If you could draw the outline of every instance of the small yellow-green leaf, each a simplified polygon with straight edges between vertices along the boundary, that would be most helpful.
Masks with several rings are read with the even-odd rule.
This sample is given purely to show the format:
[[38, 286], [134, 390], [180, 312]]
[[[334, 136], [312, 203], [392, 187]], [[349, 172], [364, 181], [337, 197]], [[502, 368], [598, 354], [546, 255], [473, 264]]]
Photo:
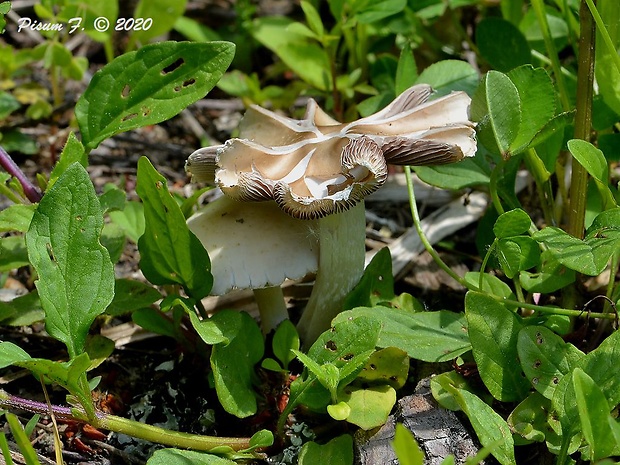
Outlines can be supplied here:
[[396, 453], [400, 465], [423, 465], [425, 456], [412, 433], [402, 424], [398, 423], [395, 428], [394, 440], [392, 442], [392, 446]]
[[350, 412], [346, 419], [350, 423], [354, 424], [365, 430], [369, 430], [384, 424], [396, 401], [396, 391], [391, 386], [384, 385], [380, 386], [376, 386], [365, 389], [351, 386], [346, 387], [339, 398], [347, 404], [350, 408]]

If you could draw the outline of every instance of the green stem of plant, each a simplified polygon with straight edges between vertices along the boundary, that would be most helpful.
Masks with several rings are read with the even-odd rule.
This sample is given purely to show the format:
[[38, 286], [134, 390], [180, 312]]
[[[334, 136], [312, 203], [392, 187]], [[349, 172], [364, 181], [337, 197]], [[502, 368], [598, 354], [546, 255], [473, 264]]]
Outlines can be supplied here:
[[519, 307], [536, 311], [543, 313], [547, 313], [557, 315], [562, 315], [572, 317], [580, 317], [599, 318], [611, 320], [616, 318], [616, 315], [608, 313], [595, 313], [584, 310], [575, 310], [557, 307], [550, 307], [538, 305], [506, 298], [493, 294], [484, 294], [501, 303], [512, 306]]
[[620, 72], [620, 56], [617, 52], [612, 40], [598, 11], [594, 4], [593, 0], [586, 0], [586, 3], [593, 18], [596, 24], [599, 33], [600, 33], [604, 43], [608, 50], [608, 52], [613, 59], [618, 72]]
[[[595, 26], [586, 3], [582, 1], [580, 12], [581, 35], [579, 45], [579, 55], [578, 80], [574, 138], [582, 139], [588, 141], [590, 137], [592, 114], [593, 82], [594, 78], [595, 36]], [[583, 238], [586, 204], [586, 197], [588, 174], [584, 167], [572, 158], [572, 171], [570, 191], [567, 232], [578, 238]]]
[[532, 0], [532, 5], [535, 11], [542, 33], [546, 49], [549, 56], [558, 87], [562, 104], [564, 111], [569, 111], [570, 107], [570, 101], [568, 93], [561, 70], [561, 67], [555, 44], [552, 37], [547, 19], [545, 8], [543, 0]]
[[[128, 435], [137, 438], [168, 446], [203, 451], [209, 451], [222, 446], [229, 447], [236, 451], [250, 448], [250, 438], [240, 438], [205, 436], [174, 431], [103, 413], [98, 412], [91, 418], [82, 410], [53, 405], [51, 409], [56, 418], [70, 419], [90, 424], [94, 427]], [[7, 409], [18, 409], [41, 414], [49, 414], [49, 407], [44, 403], [29, 400], [10, 395], [4, 391], [0, 389], [0, 407]]]
[[437, 265], [456, 281], [464, 287], [469, 289], [471, 286], [466, 280], [454, 272], [441, 258], [430, 243], [421, 227], [415, 196], [413, 184], [411, 176], [411, 170], [409, 166], [405, 166], [404, 170], [406, 177], [410, 207], [412, 214], [414, 225], [422, 243]]
[[528, 149], [524, 154], [524, 160], [529, 171], [534, 178], [536, 184], [539, 197], [545, 220], [548, 225], [555, 225], [555, 217], [553, 209], [553, 193], [550, 181], [549, 182], [550, 175], [546, 169], [542, 161], [534, 149]]
[[497, 189], [499, 176], [502, 171], [505, 161], [502, 159], [493, 169], [490, 176], [489, 187], [489, 193], [491, 197], [492, 202], [499, 216], [504, 213], [504, 209], [499, 196], [498, 187]]
[[204, 436], [174, 431], [112, 415], [105, 415], [98, 418], [92, 425], [94, 427], [108, 430], [153, 442], [179, 448], [196, 450], [201, 451], [209, 451], [222, 446], [226, 446], [231, 448], [236, 451], [250, 448], [250, 438], [237, 438]]

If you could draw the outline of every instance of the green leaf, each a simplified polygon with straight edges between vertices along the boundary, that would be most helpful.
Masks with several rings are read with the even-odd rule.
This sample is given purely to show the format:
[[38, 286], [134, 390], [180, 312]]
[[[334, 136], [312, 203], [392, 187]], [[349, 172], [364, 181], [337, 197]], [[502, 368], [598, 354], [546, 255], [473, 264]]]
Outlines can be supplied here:
[[[2, 91], [0, 94], [0, 119], [4, 119], [8, 117], [13, 112], [21, 107], [21, 105], [17, 99], [14, 96], [7, 92]], [[0, 16], [0, 29], [3, 28], [2, 20]]]
[[620, 114], [620, 71], [617, 67], [617, 57], [613, 57], [620, 44], [620, 27], [617, 26], [620, 22], [620, 13], [614, 0], [600, 0], [596, 3], [596, 7], [604, 22], [615, 50], [611, 50], [604, 45], [601, 32], [597, 29], [597, 35], [596, 42], [601, 45], [596, 47], [595, 68], [595, 76], [598, 84], [598, 89], [604, 101], [616, 114]]
[[79, 162], [85, 169], [88, 164], [88, 157], [81, 142], [77, 138], [73, 132], [71, 132], [63, 149], [60, 155], [59, 161], [56, 164], [50, 174], [47, 189], [50, 189], [57, 180], [66, 170], [72, 163]]
[[231, 317], [231, 313], [242, 316], [237, 332], [228, 344], [218, 344], [213, 347], [211, 357], [211, 365], [213, 372], [216, 390], [219, 400], [226, 411], [240, 418], [244, 418], [255, 413], [257, 408], [256, 397], [252, 384], [254, 373], [254, 366], [262, 359], [264, 351], [264, 343], [261, 331], [254, 319], [246, 313], [240, 313], [232, 311], [220, 311], [211, 318], [219, 324], [228, 324], [227, 320], [238, 316]]
[[194, 451], [167, 448], [155, 451], [151, 457], [147, 460], [147, 465], [236, 465], [236, 462], [215, 455]]
[[541, 255], [542, 264], [539, 272], [533, 272], [521, 271], [519, 275], [519, 280], [523, 288], [531, 292], [550, 293], [560, 289], [574, 282], [576, 274], [574, 270], [568, 268], [560, 263], [549, 250], [544, 250]]
[[573, 374], [573, 385], [576, 397], [576, 404], [582, 428], [583, 435], [590, 447], [590, 459], [593, 461], [610, 456], [613, 452], [616, 446], [616, 442], [613, 431], [608, 421], [611, 409], [606, 399], [601, 390], [591, 377], [586, 374], [583, 370], [576, 368]]
[[182, 16], [185, 11], [187, 0], [140, 0], [137, 5], [133, 15], [134, 18], [153, 18], [152, 24], [148, 29], [144, 27], [138, 30], [137, 28], [132, 31], [130, 39], [133, 43], [138, 43], [144, 45], [152, 39], [167, 33], [173, 28], [177, 19]]
[[521, 402], [510, 414], [507, 420], [508, 424], [515, 433], [527, 441], [527, 443], [532, 442], [543, 442], [545, 439], [545, 432], [549, 429], [547, 419], [551, 404], [549, 399], [544, 397], [539, 392], [534, 392]]
[[289, 26], [295, 22], [285, 17], [273, 17], [257, 18], [252, 24], [252, 34], [255, 39], [274, 53], [292, 70], [303, 80], [319, 90], [326, 91], [331, 90], [332, 84], [329, 58], [325, 50], [316, 43], [312, 41], [305, 36], [294, 31], [290, 31]]
[[299, 454], [298, 461], [298, 465], [315, 465], [319, 464], [340, 465], [353, 465], [353, 441], [351, 435], [343, 435], [333, 439], [326, 444], [320, 445], [314, 442], [307, 442], [302, 448]]
[[449, 378], [441, 378], [440, 382], [443, 388], [453, 396], [455, 400], [463, 411], [468, 417], [482, 445], [491, 449], [494, 457], [503, 465], [514, 465], [516, 461], [514, 454], [514, 443], [511, 430], [505, 420], [488, 405], [475, 395], [464, 389], [460, 389], [456, 387], [449, 382]]
[[531, 62], [531, 53], [529, 44], [519, 29], [511, 23], [503, 19], [495, 17], [486, 17], [477, 25], [475, 37], [477, 45], [483, 58], [495, 69], [499, 71], [506, 72], [521, 65]]
[[406, 42], [402, 49], [400, 55], [396, 72], [395, 81], [395, 94], [399, 95], [408, 88], [415, 84], [418, 74], [415, 58], [411, 49], [409, 42]]
[[[510, 79], [506, 75], [496, 71], [489, 71], [486, 76], [484, 88], [488, 113], [480, 124], [488, 125], [493, 135], [494, 141], [500, 154], [504, 156], [509, 153], [511, 145], [516, 138], [518, 134], [522, 118], [521, 113], [521, 105], [518, 92], [515, 86]], [[494, 147], [486, 147], [491, 151]]]
[[[307, 352], [306, 357], [318, 366], [331, 364], [343, 373], [352, 371], [345, 368], [350, 363], [356, 367], [350, 375], [354, 377], [366, 361], [376, 346], [380, 328], [380, 322], [367, 318], [361, 317], [350, 321], [340, 322], [333, 322], [333, 327], [319, 336], [319, 337]], [[308, 373], [302, 377], [298, 377], [292, 384], [287, 410], [291, 410], [300, 403], [317, 410], [324, 409], [330, 400], [330, 392], [320, 384], [314, 374]], [[353, 380], [343, 380], [342, 385]]]
[[394, 439], [391, 444], [396, 454], [399, 465], [424, 465], [424, 460], [425, 456], [412, 433], [402, 424], [398, 423], [395, 427]]
[[272, 346], [274, 354], [286, 370], [289, 364], [295, 357], [291, 350], [291, 349], [298, 350], [300, 346], [300, 339], [294, 324], [289, 320], [284, 320], [276, 329], [273, 339]]
[[522, 234], [528, 231], [531, 224], [531, 220], [528, 214], [523, 210], [518, 208], [506, 212], [500, 215], [493, 226], [493, 232], [498, 239], [505, 238]]
[[32, 217], [37, 205], [14, 204], [0, 211], [0, 232], [7, 232], [11, 231], [26, 232], [29, 228]]
[[386, 422], [389, 415], [396, 402], [396, 392], [393, 387], [387, 385], [375, 386], [364, 389], [359, 387], [347, 386], [338, 398], [350, 407], [350, 412], [346, 419], [347, 422], [354, 424], [365, 430], [369, 430], [382, 425]]
[[138, 241], [138, 247], [141, 255], [140, 266], [146, 278], [155, 285], [181, 284], [192, 298], [200, 299], [210, 293], [213, 278], [210, 272], [210, 261], [206, 251], [198, 239], [188, 228], [179, 206], [167, 189], [165, 178], [159, 174], [146, 158], [142, 157], [138, 162], [137, 186], [136, 191], [143, 201], [145, 221], [145, 232]]
[[18, 418], [14, 414], [6, 412], [5, 417], [17, 446], [25, 461], [26, 465], [40, 465], [36, 452], [24, 430], [24, 429]]
[[392, 263], [389, 249], [386, 247], [377, 252], [366, 268], [362, 277], [359, 282], [347, 296], [343, 305], [343, 309], [351, 309], [355, 307], [367, 306], [367, 307], [389, 302], [395, 297], [394, 292], [394, 280], [392, 272]]
[[407, 3], [406, 0], [375, 0], [373, 1], [363, 1], [353, 3], [353, 13], [358, 21], [363, 24], [370, 24], [381, 20], [390, 16], [401, 12], [405, 7]]
[[568, 148], [572, 155], [586, 170], [594, 179], [601, 194], [606, 209], [616, 207], [617, 203], [608, 185], [608, 168], [607, 161], [602, 151], [595, 147], [590, 143], [584, 140], [578, 139], [573, 139], [567, 142]]
[[115, 316], [132, 313], [134, 311], [144, 307], [147, 307], [163, 297], [158, 290], [147, 284], [139, 281], [128, 279], [116, 279], [115, 286], [114, 298], [106, 311], [107, 314]]
[[0, 341], [0, 368], [4, 368], [11, 365], [14, 365], [15, 363], [31, 359], [28, 353], [13, 343]]
[[[231, 340], [226, 336], [222, 330], [222, 323], [209, 318], [209, 319], [200, 320], [193, 310], [192, 312], [188, 312], [193, 327], [204, 342], [209, 345], [213, 345], [221, 343], [228, 344]], [[240, 316], [238, 320], [234, 322], [234, 325], [239, 326], [241, 322]], [[231, 337], [235, 337], [234, 333]]]
[[469, 94], [473, 93], [478, 84], [479, 77], [477, 72], [471, 65], [466, 62], [458, 60], [444, 60], [433, 64], [428, 67], [421, 73], [416, 81], [416, 84], [423, 83], [431, 85], [435, 91], [437, 97], [448, 94], [452, 91], [462, 90]]
[[493, 397], [503, 402], [519, 401], [525, 398], [531, 386], [518, 367], [517, 336], [522, 324], [516, 315], [501, 304], [484, 294], [471, 291], [466, 294], [465, 303], [465, 310], [474, 357], [478, 367], [480, 375]]
[[302, 0], [300, 4], [304, 13], [307, 22], [310, 29], [320, 38], [324, 35], [324, 27], [320, 16], [318, 12], [314, 6], [310, 3], [306, 1]]
[[413, 313], [397, 309], [382, 307], [369, 308], [361, 307], [348, 311], [342, 312], [333, 320], [334, 324], [355, 320], [360, 318], [371, 319], [379, 323], [381, 327], [377, 347], [396, 347], [404, 351], [412, 358], [431, 362], [448, 361], [471, 349], [467, 332], [467, 326], [463, 315], [448, 311], [426, 312]]
[[517, 236], [513, 237], [505, 238], [499, 240], [496, 247], [498, 260], [506, 276], [511, 279], [515, 277], [520, 271], [532, 268], [540, 263], [540, 258], [541, 254], [540, 247], [534, 240], [527, 236]]
[[457, 163], [435, 166], [416, 166], [412, 167], [418, 176], [427, 183], [437, 187], [456, 190], [479, 185], [486, 186], [490, 181], [489, 172], [482, 166], [478, 162], [475, 158], [467, 158]]
[[117, 187], [112, 184], [106, 184], [104, 187], [104, 192], [99, 196], [99, 200], [102, 208], [102, 211], [106, 212], [111, 211], [123, 210], [125, 208], [126, 200], [126, 193], [121, 189]]
[[399, 389], [403, 387], [407, 380], [409, 369], [409, 358], [405, 352], [395, 347], [387, 347], [373, 353], [367, 361], [363, 369], [356, 378], [356, 382], [364, 383], [364, 385], [371, 385], [386, 384], [391, 386], [395, 389]]
[[47, 382], [55, 383], [66, 389], [69, 393], [77, 398], [82, 406], [86, 410], [88, 415], [94, 414], [94, 408], [92, 404], [91, 390], [87, 382], [85, 374], [91, 365], [91, 361], [86, 353], [82, 353], [67, 362], [62, 363], [45, 359], [30, 359], [14, 363], [21, 367], [30, 370], [37, 377], [42, 377]]
[[537, 68], [527, 65], [514, 69], [507, 74], [517, 88], [521, 105], [521, 115], [528, 115], [522, 119], [517, 137], [512, 143], [510, 149], [513, 154], [523, 151], [530, 143], [543, 129], [555, 115], [557, 103], [556, 91], [550, 77], [543, 68]]
[[103, 246], [109, 251], [110, 259], [114, 264], [118, 262], [125, 248], [126, 239], [123, 230], [118, 225], [110, 223], [106, 223], [103, 228], [100, 240]]
[[0, 271], [10, 271], [30, 264], [29, 258], [24, 236], [9, 236], [7, 237], [0, 238]]
[[3, 325], [10, 326], [28, 326], [36, 322], [44, 320], [45, 314], [41, 306], [37, 290], [35, 290], [27, 294], [15, 298], [8, 302], [0, 302], [0, 321]]
[[547, 227], [532, 235], [533, 239], [546, 245], [549, 252], [560, 263], [571, 269], [591, 276], [595, 276], [601, 273], [607, 263], [608, 258], [594, 253], [593, 246], [596, 242], [596, 237], [588, 242], [579, 239], [556, 227]]
[[234, 45], [226, 42], [192, 43], [186, 42], [163, 42], [142, 47], [139, 51], [122, 54], [95, 74], [86, 90], [76, 104], [75, 113], [86, 150], [94, 149], [103, 140], [115, 134], [166, 120], [177, 114], [192, 103], [203, 97], [217, 82], [231, 62], [234, 52]]
[[64, 173], [42, 199], [33, 217], [26, 239], [30, 261], [37, 272], [39, 279], [35, 282], [46, 316], [46, 329], [50, 335], [66, 344], [71, 358], [82, 352], [88, 331], [96, 316], [102, 313], [112, 300], [114, 293], [114, 271], [108, 252], [99, 242], [103, 221], [100, 205], [87, 171], [78, 163], [73, 163]]
[[573, 369], [586, 356], [571, 344], [564, 342], [562, 338], [543, 326], [526, 326], [518, 333], [517, 349], [521, 366], [527, 378], [535, 389], [546, 398], [552, 399], [555, 390], [561, 379]]
[[137, 244], [140, 237], [144, 234], [145, 228], [144, 208], [142, 203], [135, 201], [126, 202], [123, 210], [109, 212], [109, 216], [113, 223], [118, 224], [123, 230], [129, 239]]

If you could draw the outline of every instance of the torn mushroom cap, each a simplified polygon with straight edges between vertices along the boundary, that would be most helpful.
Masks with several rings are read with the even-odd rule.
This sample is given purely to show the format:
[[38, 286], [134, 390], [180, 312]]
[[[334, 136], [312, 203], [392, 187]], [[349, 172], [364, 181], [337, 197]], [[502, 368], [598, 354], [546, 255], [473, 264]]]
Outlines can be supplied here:
[[[214, 181], [227, 195], [240, 200], [261, 200], [274, 199], [284, 211], [299, 218], [317, 218], [350, 208], [383, 184], [387, 176], [387, 164], [412, 165], [424, 165], [450, 163], [475, 154], [476, 146], [474, 125], [467, 119], [470, 99], [464, 92], [456, 92], [428, 102], [432, 90], [429, 85], [416, 85], [405, 91], [383, 110], [351, 123], [339, 123], [323, 112], [313, 100], [309, 101], [304, 120], [287, 118], [257, 106], [249, 108], [240, 126], [240, 138], [230, 140], [223, 146], [218, 147], [215, 157], [209, 157], [216, 166]], [[187, 168], [193, 173], [197, 172], [192, 167], [198, 156], [205, 154], [204, 150], [191, 154]]]
[[274, 202], [244, 203], [223, 196], [209, 204], [197, 214], [189, 218], [187, 222], [189, 228], [198, 238], [209, 253], [214, 284], [210, 294], [223, 295], [234, 289], [252, 289], [278, 286], [287, 279], [299, 279], [309, 273], [316, 272], [318, 265], [318, 239], [313, 231], [318, 226], [313, 222], [301, 222], [283, 213]]

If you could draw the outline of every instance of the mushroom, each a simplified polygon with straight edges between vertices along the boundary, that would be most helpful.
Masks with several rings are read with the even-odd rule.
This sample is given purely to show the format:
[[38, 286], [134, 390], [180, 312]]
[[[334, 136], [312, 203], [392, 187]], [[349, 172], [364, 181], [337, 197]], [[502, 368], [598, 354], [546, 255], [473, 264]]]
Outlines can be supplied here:
[[299, 334], [310, 345], [321, 332], [329, 328], [332, 319], [340, 311], [345, 297], [360, 279], [363, 272], [365, 247], [365, 231], [364, 196], [378, 189], [387, 179], [387, 164], [408, 165], [422, 165], [450, 163], [475, 154], [476, 146], [474, 125], [468, 118], [470, 99], [464, 92], [457, 92], [429, 101], [432, 91], [429, 85], [422, 84], [409, 88], [382, 110], [372, 115], [350, 123], [340, 123], [328, 116], [313, 100], [309, 100], [304, 118], [300, 120], [285, 117], [257, 106], [249, 107], [240, 125], [239, 138], [230, 139], [223, 146], [200, 149], [189, 157], [187, 167], [196, 180], [211, 180], [230, 198], [241, 201], [274, 201], [287, 214], [300, 220], [318, 220], [319, 266], [311, 297], [298, 325]]
[[264, 202], [252, 204], [241, 202], [222, 196], [188, 219], [188, 227], [198, 238], [209, 253], [213, 278], [212, 295], [224, 295], [234, 289], [252, 289], [259, 309], [261, 329], [266, 334], [277, 327], [284, 319], [288, 319], [288, 312], [280, 285], [287, 279], [297, 280], [318, 269], [318, 241], [313, 231], [317, 226], [315, 221], [303, 222], [283, 213], [274, 202]]

